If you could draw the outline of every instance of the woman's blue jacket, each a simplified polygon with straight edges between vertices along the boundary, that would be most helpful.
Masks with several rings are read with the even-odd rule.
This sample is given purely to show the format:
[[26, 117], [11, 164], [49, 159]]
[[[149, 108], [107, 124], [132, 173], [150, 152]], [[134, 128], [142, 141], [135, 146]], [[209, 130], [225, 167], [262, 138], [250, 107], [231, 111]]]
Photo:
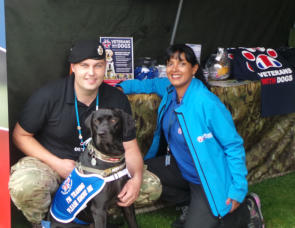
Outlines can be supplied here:
[[[222, 217], [228, 213], [231, 208], [231, 204], [226, 205], [226, 200], [229, 198], [237, 201], [241, 203], [244, 199], [248, 190], [248, 186], [246, 177], [247, 173], [245, 158], [245, 152], [242, 139], [237, 132], [231, 115], [219, 98], [209, 91], [199, 79], [192, 79], [183, 99], [181, 107], [174, 109], [193, 160], [212, 211], [215, 216]], [[127, 80], [120, 84], [126, 94], [141, 93], [157, 93], [162, 99], [158, 109], [157, 127], [154, 134], [153, 142], [145, 157], [145, 160], [156, 156], [159, 147], [161, 126], [163, 115], [171, 102], [173, 87], [167, 78], [157, 78], [143, 81], [135, 80]]]

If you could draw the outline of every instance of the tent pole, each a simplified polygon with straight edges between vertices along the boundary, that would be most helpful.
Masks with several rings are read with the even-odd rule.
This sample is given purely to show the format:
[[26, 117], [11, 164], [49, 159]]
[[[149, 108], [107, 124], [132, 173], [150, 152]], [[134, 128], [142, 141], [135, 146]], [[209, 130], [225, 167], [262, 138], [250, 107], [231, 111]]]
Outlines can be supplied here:
[[175, 21], [172, 34], [171, 38], [170, 45], [173, 45], [177, 29], [178, 23], [179, 23], [179, 19], [182, 7], [183, 1], [184, 0], [180, 0], [179, 3], [179, 4], [176, 17], [175, 20]]

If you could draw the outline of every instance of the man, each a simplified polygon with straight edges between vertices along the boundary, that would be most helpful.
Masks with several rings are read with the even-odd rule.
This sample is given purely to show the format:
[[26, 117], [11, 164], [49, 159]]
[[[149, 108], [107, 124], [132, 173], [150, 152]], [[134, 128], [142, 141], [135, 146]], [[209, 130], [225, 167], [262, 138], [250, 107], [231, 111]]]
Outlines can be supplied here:
[[[21, 116], [13, 131], [13, 140], [16, 146], [27, 156], [12, 167], [9, 187], [12, 200], [30, 222], [39, 224], [47, 212], [51, 201], [51, 196], [56, 190], [62, 179], [66, 178], [75, 167], [75, 162], [83, 150], [84, 142], [90, 135], [83, 122], [89, 114], [98, 107], [107, 108], [119, 108], [131, 114], [131, 109], [127, 97], [117, 89], [103, 83], [106, 68], [105, 51], [102, 45], [97, 41], [79, 41], [72, 49], [69, 58], [71, 65], [72, 75], [50, 84], [38, 90], [29, 100], [22, 111]], [[135, 136], [135, 130], [131, 130], [123, 139], [127, 167], [132, 177], [126, 184], [118, 196], [118, 205], [123, 207], [132, 204], [138, 196], [142, 179], [143, 161]]]

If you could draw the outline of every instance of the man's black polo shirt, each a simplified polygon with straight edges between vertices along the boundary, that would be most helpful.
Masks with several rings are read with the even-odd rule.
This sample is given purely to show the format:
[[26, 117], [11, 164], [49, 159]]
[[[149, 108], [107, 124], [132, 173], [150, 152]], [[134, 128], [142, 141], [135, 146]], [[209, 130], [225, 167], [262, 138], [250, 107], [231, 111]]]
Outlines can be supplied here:
[[[19, 122], [23, 129], [34, 134], [37, 140], [46, 148], [51, 152], [61, 158], [65, 158], [77, 160], [78, 157], [81, 150], [80, 141], [78, 137], [77, 124], [74, 102], [74, 76], [68, 76], [70, 77], [63, 78], [40, 89], [32, 95], [26, 104], [21, 114]], [[129, 102], [126, 96], [119, 90], [109, 85], [102, 83], [99, 88], [99, 108], [119, 108], [130, 114], [131, 114], [131, 110]], [[84, 141], [90, 137], [90, 131], [85, 126], [84, 122], [88, 115], [95, 109], [96, 101], [95, 99], [89, 107], [78, 101], [78, 106], [80, 122], [82, 129], [82, 133]], [[124, 136], [123, 137], [123, 141], [128, 141], [135, 138], [135, 129], [133, 129]]]

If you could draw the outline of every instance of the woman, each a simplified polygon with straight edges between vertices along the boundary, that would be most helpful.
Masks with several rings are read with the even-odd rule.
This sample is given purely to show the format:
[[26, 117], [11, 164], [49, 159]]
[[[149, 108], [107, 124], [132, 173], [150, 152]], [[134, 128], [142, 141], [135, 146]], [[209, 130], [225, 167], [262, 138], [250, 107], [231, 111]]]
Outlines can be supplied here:
[[[200, 67], [192, 49], [185, 45], [172, 45], [167, 49], [166, 68], [168, 78], [154, 79], [141, 81], [135, 80], [122, 82], [120, 86], [126, 94], [139, 93], [157, 93], [162, 99], [158, 112], [157, 129], [156, 129], [152, 145], [145, 158], [148, 169], [158, 175], [163, 185], [162, 199], [181, 204], [189, 203], [189, 208], [184, 227], [218, 227], [222, 225], [226, 227], [247, 227], [248, 209], [243, 202], [247, 193], [247, 182], [246, 178], [247, 172], [242, 138], [237, 133], [230, 113], [215, 95], [209, 91], [202, 81], [194, 77]], [[161, 156], [159, 151], [162, 134], [168, 143], [167, 152]], [[201, 74], [195, 76], [202, 79]]]

